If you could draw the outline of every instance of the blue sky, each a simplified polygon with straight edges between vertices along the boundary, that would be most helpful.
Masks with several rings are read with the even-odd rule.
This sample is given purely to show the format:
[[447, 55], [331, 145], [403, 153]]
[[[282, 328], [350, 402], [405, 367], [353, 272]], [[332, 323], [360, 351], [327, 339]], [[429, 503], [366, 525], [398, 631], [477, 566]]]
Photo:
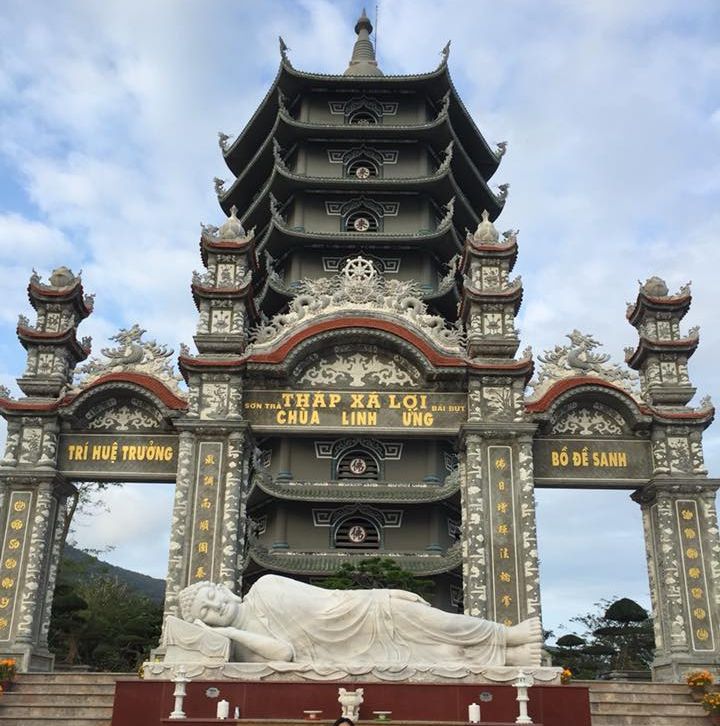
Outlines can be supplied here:
[[[718, 393], [717, 272], [720, 267], [720, 43], [720, 4], [713, 0], [679, 4], [668, 0], [533, 1], [382, 0], [379, 10], [379, 62], [387, 73], [408, 73], [435, 68], [441, 47], [451, 38], [450, 69], [468, 108], [490, 143], [508, 139], [510, 148], [493, 183], [511, 182], [510, 196], [499, 226], [521, 228], [518, 271], [523, 277], [525, 296], [519, 319], [523, 345], [532, 344], [536, 354], [561, 342], [574, 327], [593, 334], [617, 360], [637, 338], [625, 319], [625, 302], [634, 299], [638, 281], [659, 273], [673, 290], [692, 279], [695, 298], [686, 324], [701, 326], [701, 345], [690, 366], [699, 396]], [[221, 222], [211, 179], [230, 176], [217, 150], [217, 130], [237, 135], [266, 91], [278, 65], [277, 36], [282, 33], [297, 68], [342, 73], [349, 56], [359, 3], [317, 0], [245, 1], [108, 0], [104, 3], [38, 0], [30, 13], [25, 2], [6, 0], [0, 10], [0, 273], [4, 282], [0, 302], [0, 382], [12, 388], [25, 360], [14, 333], [17, 313], [29, 314], [25, 288], [32, 267], [45, 275], [60, 263], [82, 271], [86, 290], [97, 294], [96, 311], [81, 329], [98, 350], [119, 327], [141, 322], [151, 337], [175, 347], [192, 339], [196, 313], [188, 290], [192, 270], [200, 267], [197, 244], [200, 222]], [[626, 594], [647, 603], [647, 584], [639, 512], [625, 492], [539, 492], [539, 530], [546, 626], [554, 627], [603, 597]], [[114, 545], [111, 561], [163, 577], [172, 487], [130, 487], [107, 494], [111, 514], [78, 523], [77, 538], [89, 546]], [[711, 475], [720, 471], [720, 434], [716, 425], [705, 436], [705, 452]]]

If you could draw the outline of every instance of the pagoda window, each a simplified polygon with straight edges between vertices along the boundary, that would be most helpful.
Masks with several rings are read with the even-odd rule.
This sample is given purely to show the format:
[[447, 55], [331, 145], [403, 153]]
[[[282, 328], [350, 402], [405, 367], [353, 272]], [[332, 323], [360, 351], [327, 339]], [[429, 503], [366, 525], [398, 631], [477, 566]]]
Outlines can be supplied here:
[[336, 462], [335, 467], [335, 479], [372, 480], [379, 480], [381, 472], [381, 464], [377, 457], [369, 450], [362, 448], [358, 448], [344, 452]]
[[368, 517], [353, 515], [340, 520], [335, 527], [333, 533], [333, 544], [335, 548], [350, 549], [379, 549], [381, 544], [380, 529], [379, 525]]
[[362, 180], [370, 178], [375, 178], [380, 176], [380, 167], [372, 160], [366, 157], [359, 157], [350, 162], [345, 168], [345, 175], [348, 177], [354, 177]]
[[348, 118], [348, 124], [365, 125], [374, 125], [379, 123], [380, 119], [370, 108], [360, 108], [351, 114]]
[[344, 226], [344, 230], [350, 232], [377, 232], [380, 228], [380, 217], [370, 210], [365, 208], [359, 208], [350, 213], [345, 217]]

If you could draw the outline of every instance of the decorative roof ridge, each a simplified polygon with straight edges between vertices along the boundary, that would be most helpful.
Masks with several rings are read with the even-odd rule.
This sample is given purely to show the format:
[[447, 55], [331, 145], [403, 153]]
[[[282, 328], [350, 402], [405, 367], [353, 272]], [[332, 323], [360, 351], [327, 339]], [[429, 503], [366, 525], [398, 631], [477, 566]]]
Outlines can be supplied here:
[[223, 153], [224, 159], [232, 155], [236, 147], [240, 145], [247, 133], [253, 125], [256, 118], [260, 116], [264, 109], [267, 102], [276, 92], [283, 70], [293, 70], [291, 65], [285, 63], [286, 59], [283, 58], [278, 68], [276, 75], [271, 84], [267, 92], [241, 131], [235, 138], [232, 143]]
[[95, 381], [111, 374], [140, 374], [154, 378], [177, 395], [183, 394], [178, 385], [180, 380], [170, 359], [174, 351], [163, 344], [159, 344], [154, 340], [141, 340], [146, 331], [136, 324], [127, 329], [121, 328], [115, 335], [108, 338], [118, 344], [113, 348], [103, 348], [100, 352], [106, 361], [96, 356], [75, 370], [76, 380], [73, 389], [83, 389], [89, 386]]
[[508, 280], [505, 287], [489, 289], [486, 288], [482, 289], [476, 287], [470, 278], [464, 275], [464, 289], [471, 295], [480, 299], [484, 299], [490, 297], [511, 297], [522, 292], [522, 277], [519, 275], [511, 280]]
[[406, 81], [410, 80], [419, 81], [432, 80], [440, 77], [444, 74], [449, 76], [447, 64], [441, 63], [431, 71], [413, 74], [390, 74], [384, 73], [380, 76], [350, 76], [343, 73], [339, 74], [318, 73], [300, 70], [290, 64], [283, 61], [280, 68], [290, 75], [300, 80], [319, 81], [344, 82], [351, 84], [356, 82], [385, 84], [397, 81]]
[[298, 284], [298, 293], [289, 303], [288, 311], [263, 321], [251, 331], [249, 351], [256, 352], [260, 349], [272, 347], [287, 337], [295, 329], [306, 327], [308, 322], [314, 323], [321, 319], [337, 317], [338, 313], [355, 314], [372, 311], [374, 315], [401, 320], [403, 325], [415, 327], [419, 334], [445, 353], [458, 354], [464, 349], [464, 332], [457, 326], [450, 326], [444, 318], [430, 314], [422, 300], [422, 292], [417, 283], [410, 281], [387, 280], [377, 274], [370, 260], [359, 255], [348, 260], [341, 272], [333, 277], [301, 280]]
[[455, 239], [457, 248], [460, 249], [460, 242], [451, 221], [437, 227], [432, 232], [422, 233], [351, 232], [347, 231], [335, 232], [307, 232], [294, 229], [288, 226], [282, 218], [278, 219], [273, 215], [265, 233], [258, 244], [258, 251], [261, 252], [264, 248], [269, 237], [274, 229], [289, 236], [307, 239], [346, 239], [350, 241], [372, 240], [374, 242], [413, 240], [430, 240], [442, 237], [450, 231]]
[[533, 396], [526, 399], [525, 407], [528, 412], [535, 413], [541, 413], [545, 411], [563, 394], [573, 389], [588, 386], [598, 386], [612, 390], [621, 394], [632, 402], [642, 414], [649, 415], [653, 410], [637, 394], [627, 388], [603, 378], [585, 375], [576, 375], [556, 380], [537, 397]]
[[[300, 574], [332, 573], [344, 561], [361, 561], [367, 557], [378, 557], [378, 551], [357, 552], [336, 550], [319, 551], [289, 550], [274, 550], [255, 544], [249, 550], [245, 565], [251, 560], [261, 567]], [[440, 574], [458, 568], [462, 561], [462, 552], [459, 546], [454, 545], [442, 553], [424, 551], [416, 552], [381, 551], [382, 556], [398, 560], [404, 568], [416, 573], [424, 575]]]
[[686, 353], [688, 358], [694, 354], [699, 344], [700, 339], [699, 334], [699, 325], [690, 329], [688, 336], [675, 340], [662, 340], [650, 338], [644, 334], [640, 334], [638, 343], [636, 347], [629, 347], [625, 348], [625, 361], [630, 368], [637, 369], [645, 358], [648, 351], [657, 352], [669, 351], [682, 352]]
[[432, 128], [442, 125], [444, 121], [450, 122], [448, 115], [445, 111], [441, 110], [435, 118], [430, 121], [412, 124], [373, 124], [363, 125], [357, 124], [349, 126], [344, 124], [320, 123], [300, 120], [295, 118], [286, 110], [279, 108], [277, 114], [279, 118], [293, 126], [300, 128], [311, 129], [343, 129], [355, 133], [367, 131], [381, 135], [385, 131], [408, 131]]
[[227, 156], [224, 157], [227, 167], [235, 177], [227, 192], [229, 193], [249, 174], [261, 156], [267, 153], [269, 147], [271, 147], [281, 120], [281, 115], [276, 113], [274, 122], [270, 130], [262, 143], [258, 147], [256, 151], [243, 167], [241, 172], [235, 176], [235, 174], [227, 161]]
[[187, 408], [188, 402], [168, 387], [158, 378], [148, 374], [128, 371], [109, 373], [94, 380], [85, 387], [73, 389], [55, 400], [42, 402], [22, 399], [14, 400], [7, 398], [0, 392], [0, 408], [4, 411], [27, 411], [50, 412], [72, 406], [81, 397], [85, 397], [101, 386], [116, 382], [122, 382], [137, 385], [158, 397], [164, 405], [171, 409], [183, 410]]
[[385, 183], [397, 184], [408, 183], [430, 183], [447, 177], [452, 174], [451, 168], [440, 169], [433, 173], [425, 176], [413, 177], [377, 177], [365, 179], [335, 176], [326, 177], [307, 174], [299, 174], [290, 170], [285, 164], [280, 164], [276, 163], [275, 165], [280, 174], [290, 179], [295, 179], [299, 181], [316, 180], [323, 183], [334, 182], [340, 182], [349, 183], [354, 186], [357, 185], [371, 187], [379, 187]]
[[318, 482], [314, 481], [278, 482], [263, 474], [253, 476], [251, 484], [269, 495], [288, 500], [301, 500], [305, 499], [330, 501], [361, 497], [366, 501], [413, 501], [424, 502], [441, 501], [448, 498], [460, 490], [457, 477], [449, 478], [443, 484], [429, 484], [422, 482], [380, 482], [336, 481]]
[[500, 142], [506, 146], [498, 145], [499, 149], [498, 151], [491, 149], [487, 141], [475, 122], [464, 103], [453, 82], [448, 69], [447, 75], [449, 84], [452, 92], [452, 96], [457, 103], [459, 108], [470, 124], [472, 129], [481, 140], [489, 153], [499, 162], [506, 152], [507, 142]]
[[469, 365], [468, 359], [461, 353], [444, 351], [425, 336], [401, 321], [394, 321], [376, 316], [360, 315], [349, 315], [346, 310], [342, 314], [329, 316], [321, 320], [314, 319], [308, 320], [308, 325], [294, 329], [285, 336], [268, 344], [268, 349], [260, 351], [248, 350], [248, 363], [261, 365], [270, 364], [282, 364], [287, 354], [306, 340], [326, 332], [335, 332], [351, 328], [376, 331], [393, 335], [410, 344], [435, 368], [462, 368]]

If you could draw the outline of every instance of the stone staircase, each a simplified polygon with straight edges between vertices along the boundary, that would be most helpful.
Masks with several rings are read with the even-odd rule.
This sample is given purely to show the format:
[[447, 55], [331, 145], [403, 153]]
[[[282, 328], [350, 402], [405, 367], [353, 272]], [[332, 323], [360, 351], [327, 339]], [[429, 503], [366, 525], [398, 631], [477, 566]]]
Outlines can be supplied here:
[[708, 726], [710, 721], [700, 704], [692, 701], [688, 687], [683, 684], [667, 684], [643, 682], [597, 681], [574, 681], [579, 685], [588, 686], [590, 690], [590, 702], [592, 721], [592, 726]]
[[56, 672], [51, 674], [19, 674], [11, 691], [4, 693], [0, 701], [0, 726], [110, 726], [116, 679], [135, 674]]

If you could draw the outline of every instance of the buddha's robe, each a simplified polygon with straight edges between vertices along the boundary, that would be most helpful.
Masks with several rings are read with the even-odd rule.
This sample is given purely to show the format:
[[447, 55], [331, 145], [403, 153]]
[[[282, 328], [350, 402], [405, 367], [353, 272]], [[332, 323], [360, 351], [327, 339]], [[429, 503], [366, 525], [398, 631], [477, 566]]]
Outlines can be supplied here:
[[279, 576], [267, 575], [259, 579], [244, 598], [235, 627], [278, 639], [292, 646], [296, 663], [329, 664], [367, 663], [406, 665], [410, 664], [471, 663], [485, 665], [505, 665], [506, 627], [471, 616], [450, 613], [434, 608], [421, 601], [411, 601], [414, 595], [391, 590], [328, 590]]

